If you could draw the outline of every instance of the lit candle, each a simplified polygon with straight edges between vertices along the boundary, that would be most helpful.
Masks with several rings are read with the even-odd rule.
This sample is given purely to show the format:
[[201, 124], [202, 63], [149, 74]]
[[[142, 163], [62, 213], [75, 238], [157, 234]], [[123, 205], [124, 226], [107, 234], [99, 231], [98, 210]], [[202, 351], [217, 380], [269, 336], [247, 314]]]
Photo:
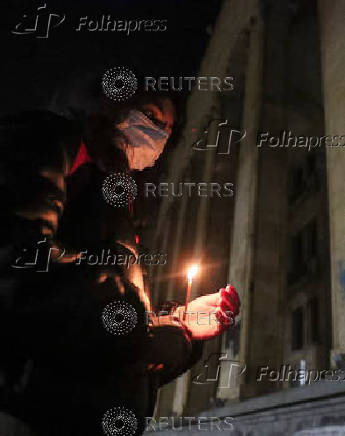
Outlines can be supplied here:
[[185, 310], [183, 316], [183, 317], [184, 322], [186, 318], [186, 314], [189, 302], [192, 286], [192, 282], [199, 269], [199, 266], [196, 264], [194, 264], [190, 266], [187, 271], [187, 288], [185, 304]]

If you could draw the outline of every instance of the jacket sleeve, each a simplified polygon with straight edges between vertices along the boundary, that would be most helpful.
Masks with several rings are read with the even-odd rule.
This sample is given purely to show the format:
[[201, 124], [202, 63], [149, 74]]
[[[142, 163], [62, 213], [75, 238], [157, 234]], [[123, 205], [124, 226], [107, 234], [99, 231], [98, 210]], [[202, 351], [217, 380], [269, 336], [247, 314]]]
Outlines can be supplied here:
[[189, 331], [185, 324], [180, 320], [170, 315], [152, 319], [150, 329], [149, 327], [150, 360], [155, 368], [159, 368], [158, 374], [159, 382], [159, 386], [170, 382], [174, 379], [181, 375], [189, 369], [201, 358], [203, 346], [203, 342], [193, 340]]

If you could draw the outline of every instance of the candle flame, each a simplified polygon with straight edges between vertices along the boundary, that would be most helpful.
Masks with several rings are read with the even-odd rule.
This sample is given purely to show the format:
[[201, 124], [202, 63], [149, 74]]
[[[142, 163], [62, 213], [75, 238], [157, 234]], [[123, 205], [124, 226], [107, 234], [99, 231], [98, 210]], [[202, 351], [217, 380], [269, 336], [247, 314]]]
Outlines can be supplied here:
[[191, 282], [197, 273], [198, 273], [199, 267], [196, 263], [188, 268], [187, 275], [189, 281]]

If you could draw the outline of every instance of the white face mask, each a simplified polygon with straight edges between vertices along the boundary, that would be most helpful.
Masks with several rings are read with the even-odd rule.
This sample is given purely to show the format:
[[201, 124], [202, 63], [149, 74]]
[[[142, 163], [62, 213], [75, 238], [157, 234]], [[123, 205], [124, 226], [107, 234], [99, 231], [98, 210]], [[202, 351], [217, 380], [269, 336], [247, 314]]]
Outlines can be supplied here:
[[142, 112], [137, 110], [131, 110], [129, 113], [127, 118], [121, 123], [116, 126], [122, 132], [129, 142], [129, 147], [126, 148], [126, 153], [129, 163], [130, 169], [135, 170], [142, 170], [145, 168], [153, 166], [155, 162], [162, 152], [169, 136], [167, 132], [159, 127]]

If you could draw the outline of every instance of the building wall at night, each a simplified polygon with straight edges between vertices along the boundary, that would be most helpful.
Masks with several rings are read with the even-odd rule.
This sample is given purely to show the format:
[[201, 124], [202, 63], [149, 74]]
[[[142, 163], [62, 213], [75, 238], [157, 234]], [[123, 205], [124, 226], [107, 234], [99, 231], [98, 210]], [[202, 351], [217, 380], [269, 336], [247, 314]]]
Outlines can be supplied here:
[[[344, 368], [344, 354], [345, 200], [343, 193], [344, 149], [324, 146], [310, 150], [300, 148], [257, 146], [257, 134], [262, 131], [277, 136], [284, 130], [296, 136], [341, 135], [345, 113], [344, 100], [345, 36], [342, 21], [345, 0], [335, 0], [331, 8], [326, 0], [286, 2], [248, 0], [243, 2], [225, 1], [200, 70], [202, 76], [213, 70], [215, 58], [222, 57], [222, 71], [234, 76], [235, 89], [230, 96], [216, 99], [212, 96], [192, 94], [186, 121], [186, 130], [177, 150], [183, 157], [179, 161], [178, 177], [198, 181], [225, 177], [234, 183], [235, 194], [231, 202], [208, 200], [203, 203], [197, 198], [188, 199], [179, 207], [164, 205], [161, 212], [169, 231], [163, 246], [172, 253], [174, 262], [172, 271], [181, 270], [188, 260], [203, 255], [202, 260], [215, 266], [197, 281], [193, 289], [211, 292], [228, 281], [236, 286], [241, 298], [241, 315], [235, 330], [206, 345], [202, 361], [178, 381], [161, 389], [156, 416], [192, 416], [201, 411], [210, 416], [236, 416], [239, 434], [291, 434], [305, 428], [337, 424], [345, 411], [335, 398], [344, 395], [343, 385], [322, 380], [310, 386], [300, 386], [305, 381], [272, 381], [267, 378], [257, 382], [258, 367], [264, 366], [277, 370], [283, 365], [322, 371]], [[229, 156], [209, 151], [190, 151], [190, 126], [203, 130], [207, 118], [228, 119], [246, 133], [246, 137], [232, 148]], [[229, 366], [221, 364], [215, 356], [221, 355], [247, 366], [242, 376], [231, 378], [231, 388], [224, 388]], [[194, 384], [195, 376], [206, 370], [211, 374], [221, 373], [216, 383]], [[184, 291], [183, 280], [179, 279], [169, 286], [168, 298], [179, 300]], [[161, 279], [156, 290], [162, 296], [165, 284]], [[273, 416], [280, 424], [275, 427], [268, 416]], [[329, 407], [323, 397], [332, 397]], [[306, 406], [296, 406], [301, 400]]]
[[[344, 173], [342, 169], [345, 159], [343, 147], [329, 148], [327, 152], [327, 170], [330, 222], [331, 274], [332, 304], [332, 364], [336, 366], [336, 362], [343, 362], [345, 355], [345, 301], [344, 297], [345, 287], [345, 206], [343, 189]], [[340, 0], [331, 4], [325, 0], [320, 0], [321, 43], [323, 67], [323, 87], [325, 118], [325, 135], [342, 135], [344, 125], [345, 97], [345, 78], [343, 72], [345, 65], [344, 50], [345, 46], [344, 29], [341, 18], [345, 7], [345, 2]]]

